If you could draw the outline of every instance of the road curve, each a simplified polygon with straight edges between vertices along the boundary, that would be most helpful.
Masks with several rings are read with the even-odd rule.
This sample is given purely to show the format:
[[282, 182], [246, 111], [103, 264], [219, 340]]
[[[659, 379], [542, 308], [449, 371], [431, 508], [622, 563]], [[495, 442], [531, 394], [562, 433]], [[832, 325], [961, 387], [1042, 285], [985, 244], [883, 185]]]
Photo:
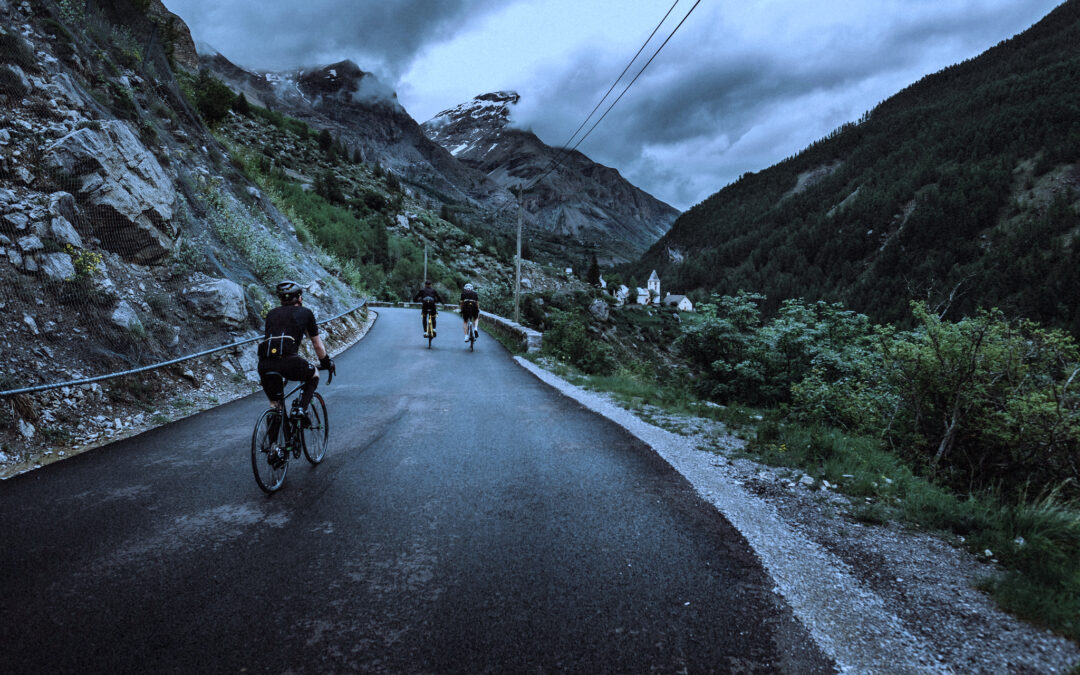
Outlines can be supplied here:
[[0, 483], [0, 672], [254, 671], [259, 672], [832, 672], [834, 668], [785, 605], [742, 536], [644, 443], [541, 383], [486, 334], [469, 353], [456, 316], [444, 313], [434, 348], [427, 349], [416, 310], [383, 309], [366, 339], [337, 358], [339, 377], [323, 388], [332, 424], [328, 456], [318, 468], [294, 462], [282, 491], [267, 498], [255, 485], [248, 460], [251, 428], [266, 400], [252, 396]]

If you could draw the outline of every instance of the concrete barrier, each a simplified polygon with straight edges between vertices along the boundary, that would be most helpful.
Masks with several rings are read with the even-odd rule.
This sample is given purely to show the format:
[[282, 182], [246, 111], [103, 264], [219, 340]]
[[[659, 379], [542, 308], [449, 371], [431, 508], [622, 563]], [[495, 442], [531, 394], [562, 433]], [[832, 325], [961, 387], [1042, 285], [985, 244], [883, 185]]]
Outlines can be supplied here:
[[[522, 349], [529, 353], [541, 351], [543, 334], [539, 332], [500, 316], [482, 310], [480, 324], [482, 329], [495, 333], [521, 345]], [[385, 307], [397, 307], [419, 309], [420, 303], [404, 302], [393, 303], [368, 301], [367, 306], [372, 308]], [[454, 312], [458, 314], [458, 306], [445, 304], [439, 307], [440, 311]]]

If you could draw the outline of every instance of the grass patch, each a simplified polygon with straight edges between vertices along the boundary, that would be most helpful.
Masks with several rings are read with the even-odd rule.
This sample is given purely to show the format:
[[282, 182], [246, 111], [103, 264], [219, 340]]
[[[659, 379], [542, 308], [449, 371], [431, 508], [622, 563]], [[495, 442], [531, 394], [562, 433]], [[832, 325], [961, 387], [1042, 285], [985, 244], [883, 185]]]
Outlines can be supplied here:
[[960, 496], [916, 474], [875, 438], [851, 436], [834, 429], [786, 424], [774, 414], [765, 417], [749, 449], [755, 458], [769, 465], [797, 467], [816, 478], [828, 480], [842, 492], [863, 500], [850, 514], [861, 522], [882, 524], [896, 519], [926, 530], [952, 533], [974, 554], [999, 561], [1007, 572], [1002, 577], [985, 581], [983, 586], [1003, 608], [1026, 620], [1059, 633], [1075, 641], [1080, 641], [1080, 505], [1060, 499], [1056, 491], [1038, 498], [1011, 500], [992, 491]]

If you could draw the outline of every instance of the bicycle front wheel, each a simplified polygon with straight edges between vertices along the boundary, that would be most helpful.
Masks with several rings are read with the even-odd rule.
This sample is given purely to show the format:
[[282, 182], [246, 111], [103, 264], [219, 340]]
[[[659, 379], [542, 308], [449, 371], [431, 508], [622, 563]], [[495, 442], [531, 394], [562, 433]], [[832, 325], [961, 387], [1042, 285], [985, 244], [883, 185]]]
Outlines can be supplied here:
[[263, 412], [256, 423], [252, 438], [251, 457], [253, 470], [257, 484], [264, 492], [271, 493], [279, 489], [284, 481], [288, 466], [288, 454], [282, 446], [282, 437], [283, 415], [279, 410], [270, 409]]
[[302, 432], [303, 446], [304, 453], [309, 462], [314, 465], [322, 461], [327, 446], [329, 430], [327, 412], [324, 400], [320, 394], [316, 392], [313, 396], [312, 400], [308, 407], [308, 415], [311, 423], [310, 427], [304, 428]]

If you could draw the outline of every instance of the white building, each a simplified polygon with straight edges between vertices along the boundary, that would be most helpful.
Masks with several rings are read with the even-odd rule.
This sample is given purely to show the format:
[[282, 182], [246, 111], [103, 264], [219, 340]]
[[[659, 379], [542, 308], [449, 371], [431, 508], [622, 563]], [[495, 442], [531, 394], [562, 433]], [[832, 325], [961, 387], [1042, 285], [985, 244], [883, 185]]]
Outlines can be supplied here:
[[677, 310], [691, 312], [693, 311], [693, 303], [684, 295], [674, 295], [669, 293], [663, 300], [663, 304], [666, 306], [674, 306]]
[[660, 282], [659, 276], [655, 270], [653, 269], [647, 283], [647, 289], [652, 295], [654, 302], [659, 303], [661, 297]]

